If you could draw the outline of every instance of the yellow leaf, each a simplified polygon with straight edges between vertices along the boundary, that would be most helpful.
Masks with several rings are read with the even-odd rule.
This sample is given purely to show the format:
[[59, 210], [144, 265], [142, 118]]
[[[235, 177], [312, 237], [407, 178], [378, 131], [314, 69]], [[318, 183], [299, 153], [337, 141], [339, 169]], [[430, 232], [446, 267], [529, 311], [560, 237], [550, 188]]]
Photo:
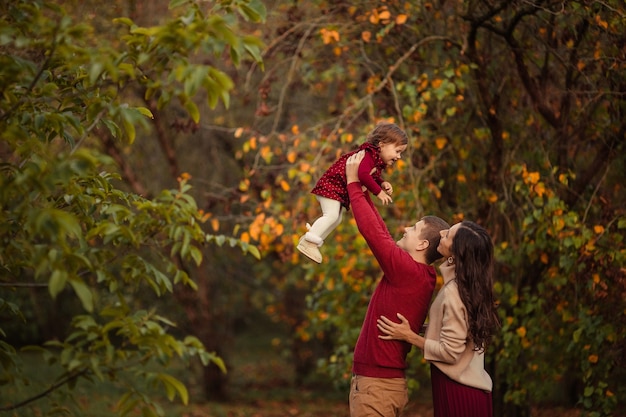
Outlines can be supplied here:
[[604, 232], [604, 227], [601, 225], [595, 225], [593, 228], [593, 229], [596, 234], [600, 234]]
[[524, 337], [525, 337], [527, 332], [524, 326], [520, 326], [516, 331], [517, 335], [523, 338]]
[[240, 127], [236, 129], [234, 135], [235, 138], [240, 138], [242, 136], [244, 129], [241, 127]]
[[380, 12], [379, 17], [381, 20], [388, 20], [391, 16], [390, 12], [386, 10]]
[[250, 236], [248, 232], [243, 232], [240, 238], [241, 241], [248, 243], [250, 243]]
[[333, 42], [338, 42], [340, 38], [339, 34], [338, 32], [334, 30], [330, 30], [323, 28], [320, 31], [321, 36], [322, 34], [322, 39], [324, 44], [329, 44]]
[[291, 132], [296, 135], [299, 134], [299, 129], [298, 125], [293, 125], [291, 129]]
[[295, 162], [297, 157], [297, 153], [295, 151], [291, 151], [287, 154], [287, 158], [288, 162], [293, 163]]
[[399, 14], [396, 18], [395, 22], [396, 22], [397, 25], [401, 25], [405, 23], [407, 20], [408, 16], [405, 14]]
[[305, 174], [300, 177], [300, 180], [302, 184], [307, 185], [311, 184], [313, 180], [312, 176], [309, 174]]
[[211, 224], [212, 228], [214, 231], [218, 231], [219, 229], [219, 220], [214, 218], [214, 219], [211, 220]]
[[435, 140], [435, 145], [438, 150], [442, 150], [444, 148], [448, 141], [446, 137], [437, 137]]
[[437, 88], [442, 84], [442, 80], [440, 79], [436, 79], [431, 81], [431, 84], [433, 88]]
[[371, 39], [371, 32], [369, 31], [363, 31], [361, 34], [361, 36], [364, 42], [369, 43]]
[[530, 172], [525, 176], [524, 181], [527, 183], [533, 184], [537, 184], [540, 178], [540, 174], [537, 172]]
[[265, 146], [261, 149], [260, 153], [261, 157], [267, 160], [271, 155], [271, 149], [269, 146]]
[[539, 197], [543, 197], [543, 196], [546, 192], [546, 191], [544, 183], [540, 182], [534, 186], [534, 190], [537, 194]]
[[559, 218], [558, 218], [554, 220], [554, 223], [556, 231], [560, 231], [561, 230], [565, 227], [565, 223], [563, 219]]
[[280, 185], [282, 189], [282, 190], [286, 192], [290, 190], [290, 186], [289, 185], [285, 180], [281, 180]]

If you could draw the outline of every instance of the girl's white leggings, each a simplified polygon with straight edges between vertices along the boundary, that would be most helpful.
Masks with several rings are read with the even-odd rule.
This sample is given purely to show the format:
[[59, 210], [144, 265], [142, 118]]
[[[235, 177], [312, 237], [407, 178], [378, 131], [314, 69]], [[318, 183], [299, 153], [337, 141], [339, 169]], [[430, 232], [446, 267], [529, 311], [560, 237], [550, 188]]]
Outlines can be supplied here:
[[318, 237], [323, 241], [342, 221], [343, 213], [347, 210], [341, 204], [341, 202], [328, 198], [315, 195], [320, 205], [322, 212], [322, 216], [317, 219], [313, 224], [307, 234]]

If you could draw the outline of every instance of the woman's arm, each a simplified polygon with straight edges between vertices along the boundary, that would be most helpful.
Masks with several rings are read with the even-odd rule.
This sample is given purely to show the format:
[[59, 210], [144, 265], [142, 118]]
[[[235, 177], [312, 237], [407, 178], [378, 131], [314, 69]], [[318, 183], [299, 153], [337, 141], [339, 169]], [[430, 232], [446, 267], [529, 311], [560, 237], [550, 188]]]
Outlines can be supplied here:
[[396, 323], [384, 316], [381, 316], [377, 321], [377, 327], [383, 334], [378, 337], [385, 340], [401, 340], [416, 346], [421, 349], [424, 349], [425, 339], [411, 330], [410, 324], [406, 318], [401, 314], [397, 312], [397, 316], [401, 323]]

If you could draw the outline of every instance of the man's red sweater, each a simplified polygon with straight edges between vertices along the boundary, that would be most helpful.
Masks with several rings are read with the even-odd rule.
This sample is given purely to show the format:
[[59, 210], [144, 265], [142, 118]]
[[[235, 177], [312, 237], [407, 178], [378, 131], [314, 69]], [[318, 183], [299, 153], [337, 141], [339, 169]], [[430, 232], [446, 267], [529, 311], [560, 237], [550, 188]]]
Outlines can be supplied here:
[[370, 300], [366, 315], [354, 350], [353, 373], [358, 375], [381, 378], [403, 378], [406, 365], [406, 357], [411, 348], [409, 343], [401, 341], [392, 341], [380, 339], [376, 321], [382, 315], [397, 321], [396, 313], [402, 313], [410, 323], [412, 330], [417, 333], [425, 321], [436, 282], [436, 271], [432, 266], [416, 262], [407, 252], [397, 246], [380, 215], [368, 195], [362, 191], [361, 184], [356, 181], [347, 185], [352, 209], [358, 227], [382, 269], [383, 275]]

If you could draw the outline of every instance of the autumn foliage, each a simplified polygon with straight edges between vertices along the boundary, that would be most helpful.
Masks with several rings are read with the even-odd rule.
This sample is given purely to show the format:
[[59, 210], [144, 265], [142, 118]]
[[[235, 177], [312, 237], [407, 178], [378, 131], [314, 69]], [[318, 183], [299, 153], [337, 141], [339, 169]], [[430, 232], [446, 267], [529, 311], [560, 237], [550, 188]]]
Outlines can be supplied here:
[[[109, 378], [126, 369], [126, 359], [171, 361], [174, 356], [199, 357], [208, 367], [203, 379], [206, 395], [223, 390], [234, 321], [250, 313], [240, 306], [262, 307], [273, 320], [288, 325], [291, 357], [300, 379], [320, 371], [344, 391], [349, 381], [352, 351], [371, 292], [381, 273], [349, 214], [323, 245], [324, 264], [311, 264], [293, 249], [306, 224], [321, 214], [310, 191], [318, 177], [340, 155], [358, 146], [377, 121], [390, 120], [401, 126], [411, 139], [402, 160], [384, 177], [394, 185], [393, 205], [379, 208], [393, 235], [425, 214], [436, 214], [454, 223], [467, 218], [487, 227], [497, 250], [497, 296], [503, 325], [487, 355], [498, 415], [529, 416], [531, 408], [547, 402], [562, 402], [592, 417], [624, 414], [626, 295], [625, 243], [626, 11], [622, 0], [521, 1], [328, 1], [192, 0], [116, 2], [105, 11], [88, 1], [66, 11], [60, 2], [10, 0], [0, 7], [0, 91], [2, 246], [0, 253], [3, 287], [37, 283], [49, 289], [48, 299], [71, 291], [81, 304], [61, 342], [53, 342], [68, 378]], [[191, 336], [179, 341], [166, 331], [176, 323], [158, 313], [172, 297]], [[173, 398], [189, 401], [185, 384], [164, 373], [146, 375]], [[160, 408], [135, 391], [119, 400], [120, 415], [139, 408], [154, 415]], [[16, 348], [1, 340], [0, 357], [5, 378], [17, 378]], [[428, 379], [427, 368], [419, 353], [412, 354], [408, 372], [413, 390]], [[2, 296], [0, 310], [16, 319], [26, 307]], [[121, 348], [110, 343], [114, 328], [126, 343]], [[139, 308], [159, 298], [153, 309]]]
[[[364, 4], [316, 1], [305, 7], [279, 3], [269, 19], [274, 30], [265, 31], [267, 46], [258, 105], [264, 109], [252, 124], [242, 124], [240, 132], [246, 140], [239, 154], [247, 171], [242, 190], [259, 198], [258, 215], [248, 234], [266, 255], [266, 260], [275, 259], [273, 274], [283, 277], [282, 285], [309, 288], [309, 314], [292, 325], [301, 339], [332, 340], [333, 352], [322, 361], [324, 369], [345, 385], [349, 377], [352, 350], [368, 299], [379, 273], [350, 216], [322, 247], [325, 263], [316, 268], [292, 250], [306, 223], [320, 214], [309, 190], [326, 167], [342, 153], [354, 148], [377, 121], [387, 118], [401, 125], [411, 137], [404, 161], [387, 174], [396, 191], [393, 207], [380, 209], [392, 232], [422, 215], [433, 213], [455, 222], [470, 218], [488, 227], [497, 245], [498, 275], [496, 287], [504, 326], [488, 356], [495, 382], [499, 413], [527, 416], [531, 405], [544, 401], [561, 389], [588, 415], [611, 415], [625, 394], [618, 381], [623, 377], [626, 279], [624, 265], [624, 147], [626, 131], [624, 5], [618, 2], [500, 2], [496, 5], [477, 1], [425, 2], [385, 1]], [[283, 321], [294, 319], [289, 311], [274, 308]], [[253, 238], [263, 224], [264, 237]], [[293, 273], [293, 265], [302, 265], [302, 273]]]

